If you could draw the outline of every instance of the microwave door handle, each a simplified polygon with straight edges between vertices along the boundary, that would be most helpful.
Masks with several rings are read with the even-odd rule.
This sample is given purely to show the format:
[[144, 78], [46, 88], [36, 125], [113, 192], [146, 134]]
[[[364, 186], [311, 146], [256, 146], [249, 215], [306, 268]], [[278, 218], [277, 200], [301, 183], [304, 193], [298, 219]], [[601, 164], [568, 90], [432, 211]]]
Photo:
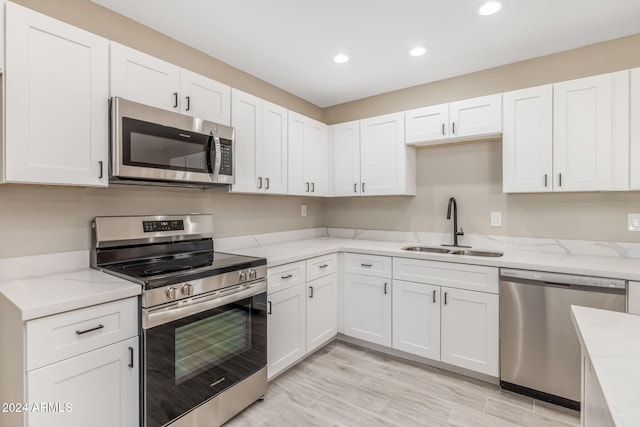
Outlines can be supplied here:
[[207, 153], [207, 165], [209, 173], [213, 174], [214, 178], [213, 182], [217, 182], [217, 177], [219, 174], [221, 162], [221, 145], [219, 137], [212, 131], [208, 142]]

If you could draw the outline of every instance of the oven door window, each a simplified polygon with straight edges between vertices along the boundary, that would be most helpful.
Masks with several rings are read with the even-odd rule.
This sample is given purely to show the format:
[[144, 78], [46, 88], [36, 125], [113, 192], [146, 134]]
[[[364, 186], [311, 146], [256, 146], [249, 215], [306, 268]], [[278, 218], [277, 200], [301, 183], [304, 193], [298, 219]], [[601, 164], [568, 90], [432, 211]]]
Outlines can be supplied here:
[[186, 131], [125, 117], [122, 121], [123, 131], [123, 164], [129, 166], [135, 166], [191, 172], [206, 173], [211, 173], [212, 169], [211, 162], [212, 155], [211, 150], [215, 150], [211, 136], [195, 132]]
[[200, 313], [149, 329], [144, 331], [145, 359], [144, 377], [146, 426], [160, 426], [180, 416], [224, 390], [266, 366], [266, 294], [261, 294], [222, 307]]

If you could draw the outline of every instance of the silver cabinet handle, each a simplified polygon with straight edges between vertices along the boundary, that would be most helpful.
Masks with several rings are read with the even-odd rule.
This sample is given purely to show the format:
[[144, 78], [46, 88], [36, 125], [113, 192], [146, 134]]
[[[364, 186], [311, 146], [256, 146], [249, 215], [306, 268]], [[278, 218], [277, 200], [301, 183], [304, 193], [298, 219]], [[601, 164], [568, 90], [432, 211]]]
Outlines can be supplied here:
[[361, 263], [361, 266], [364, 267], [372, 267], [372, 264], [369, 264]]
[[269, 189], [270, 185], [270, 180], [267, 176], [267, 178], [265, 178], [265, 189]]
[[99, 179], [102, 179], [103, 177], [103, 161], [101, 160], [100, 159], [99, 164], [100, 170]]
[[563, 186], [562, 185], [562, 173], [559, 173], [559, 187]]
[[173, 93], [174, 97], [174, 104], [173, 108], [177, 108], [178, 106], [178, 93], [176, 92]]
[[314, 193], [315, 191], [315, 183], [312, 182], [311, 185], [311, 192]]
[[544, 177], [544, 187], [546, 188], [548, 185], [548, 176], [545, 172]]
[[388, 294], [388, 284], [386, 281], [384, 284], [384, 293], [385, 295]]
[[445, 292], [444, 297], [444, 304], [447, 305], [448, 303], [447, 297], [448, 293], [449, 292]]
[[263, 182], [262, 177], [258, 177], [258, 189], [262, 189], [262, 184], [263, 186], [262, 180]]
[[104, 325], [100, 324], [98, 326], [93, 328], [81, 331], [80, 330], [76, 330], [76, 334], [79, 335], [80, 335], [94, 331], [99, 330], [104, 328]]
[[311, 286], [309, 286], [310, 293], [309, 298], [313, 298], [313, 287]]
[[455, 122], [453, 122], [452, 125], [452, 133], [454, 136], [456, 132], [455, 127]]
[[365, 184], [364, 181], [361, 185], [362, 189], [362, 193], [366, 192], [365, 191]]
[[433, 303], [436, 303], [436, 290], [433, 290]]
[[310, 183], [308, 182], [306, 182], [306, 192], [309, 192], [310, 190]]
[[267, 302], [268, 308], [267, 314], [271, 315], [272, 313], [272, 305], [271, 301], [269, 301]]
[[357, 193], [357, 183], [354, 183], [354, 193]]
[[445, 123], [443, 123], [442, 126], [442, 134], [444, 137], [445, 133]]

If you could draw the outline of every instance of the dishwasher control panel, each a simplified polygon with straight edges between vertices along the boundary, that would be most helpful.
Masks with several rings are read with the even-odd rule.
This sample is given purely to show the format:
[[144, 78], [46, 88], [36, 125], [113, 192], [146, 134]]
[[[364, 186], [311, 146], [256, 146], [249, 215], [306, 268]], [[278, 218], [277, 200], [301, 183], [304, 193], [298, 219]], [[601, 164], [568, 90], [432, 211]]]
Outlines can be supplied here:
[[596, 287], [618, 289], [626, 289], [626, 281], [621, 279], [617, 279], [576, 275], [561, 273], [544, 272], [527, 270], [507, 269], [502, 268], [500, 272], [501, 279], [515, 279], [535, 281], [561, 285], [589, 286]]

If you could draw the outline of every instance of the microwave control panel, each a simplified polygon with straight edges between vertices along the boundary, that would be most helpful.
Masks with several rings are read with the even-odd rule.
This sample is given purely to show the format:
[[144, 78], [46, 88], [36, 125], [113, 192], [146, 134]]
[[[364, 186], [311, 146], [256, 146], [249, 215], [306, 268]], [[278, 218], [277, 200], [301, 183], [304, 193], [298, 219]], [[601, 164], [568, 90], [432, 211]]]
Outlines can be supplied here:
[[232, 146], [231, 142], [223, 139], [221, 139], [220, 149], [221, 153], [220, 158], [220, 167], [219, 174], [224, 175], [233, 175], [233, 170], [232, 163], [233, 165], [232, 152]]

